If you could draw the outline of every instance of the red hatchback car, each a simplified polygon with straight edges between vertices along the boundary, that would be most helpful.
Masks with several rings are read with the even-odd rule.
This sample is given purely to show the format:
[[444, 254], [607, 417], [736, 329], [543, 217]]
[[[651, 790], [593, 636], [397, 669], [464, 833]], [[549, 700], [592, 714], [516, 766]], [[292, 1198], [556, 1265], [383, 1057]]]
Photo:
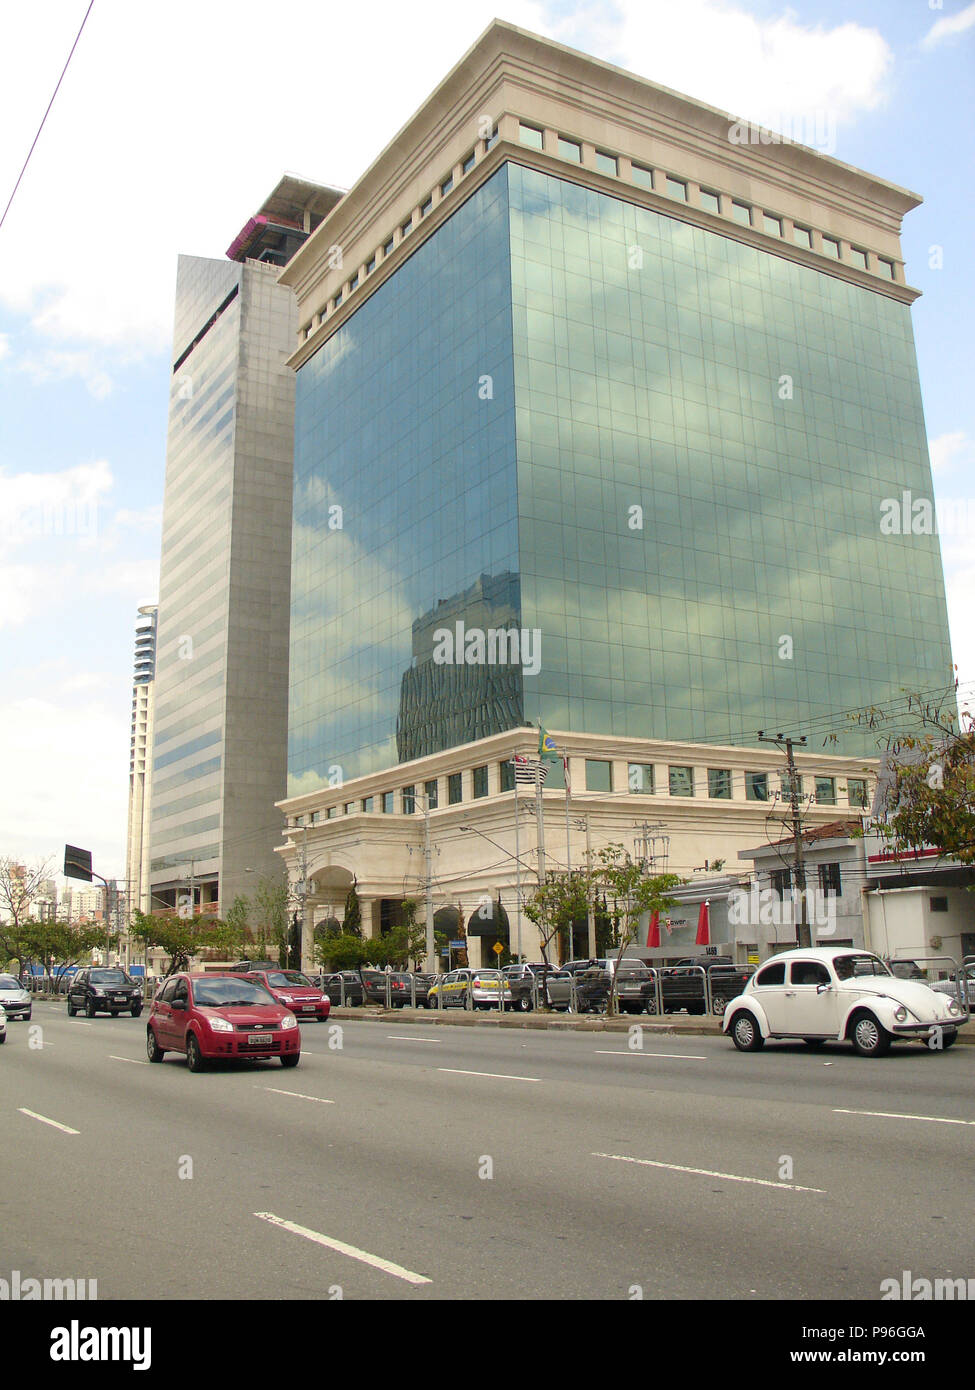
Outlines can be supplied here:
[[266, 969], [247, 972], [245, 978], [257, 981], [265, 986], [283, 1006], [290, 1009], [301, 1018], [314, 1018], [320, 1021], [328, 1020], [332, 1001], [320, 989], [312, 984], [305, 975], [298, 971], [283, 969]]
[[279, 1057], [284, 1067], [295, 1067], [300, 1060], [301, 1037], [293, 1011], [281, 1005], [261, 982], [238, 974], [181, 974], [173, 976], [155, 996], [147, 1025], [147, 1054], [150, 1062], [161, 1062], [168, 1051], [185, 1053], [190, 1071], [203, 1071], [210, 1060]]

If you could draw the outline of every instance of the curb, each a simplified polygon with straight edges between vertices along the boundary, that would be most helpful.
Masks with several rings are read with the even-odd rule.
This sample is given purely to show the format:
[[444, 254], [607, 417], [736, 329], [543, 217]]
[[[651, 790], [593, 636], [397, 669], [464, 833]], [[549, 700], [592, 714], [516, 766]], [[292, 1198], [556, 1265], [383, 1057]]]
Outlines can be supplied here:
[[[672, 1023], [646, 1022], [652, 1015], [629, 1015], [626, 1020], [615, 1018], [586, 1017], [571, 1019], [563, 1015], [523, 1014], [519, 1013], [472, 1016], [464, 1012], [402, 1009], [388, 1010], [369, 1006], [347, 1007], [333, 1006], [328, 1019], [418, 1025], [426, 1024], [451, 1027], [512, 1029], [590, 1033], [606, 1032], [625, 1033], [637, 1023], [645, 1032], [662, 1036], [709, 1036], [718, 1038], [724, 1037], [719, 1020], [686, 1022], [675, 1019]], [[975, 1022], [959, 1028], [957, 1043], [975, 1046]]]

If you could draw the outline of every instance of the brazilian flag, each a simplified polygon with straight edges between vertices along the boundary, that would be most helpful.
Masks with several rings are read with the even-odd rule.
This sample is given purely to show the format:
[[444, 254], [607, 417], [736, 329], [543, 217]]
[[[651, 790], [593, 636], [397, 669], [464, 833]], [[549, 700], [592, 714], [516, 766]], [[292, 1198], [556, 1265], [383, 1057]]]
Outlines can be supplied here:
[[539, 729], [539, 759], [557, 762], [562, 762], [562, 756], [557, 750], [554, 738], [546, 732], [540, 724]]

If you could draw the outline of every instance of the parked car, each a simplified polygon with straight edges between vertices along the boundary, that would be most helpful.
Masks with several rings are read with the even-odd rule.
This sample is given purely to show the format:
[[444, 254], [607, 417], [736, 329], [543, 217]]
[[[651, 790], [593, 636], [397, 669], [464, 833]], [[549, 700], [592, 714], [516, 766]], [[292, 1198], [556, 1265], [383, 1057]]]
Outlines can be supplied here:
[[743, 993], [728, 1004], [723, 1021], [723, 1031], [730, 1034], [739, 1051], [755, 1051], [769, 1038], [799, 1039], [816, 1048], [829, 1040], [849, 1040], [859, 1055], [873, 1057], [885, 1054], [894, 1040], [936, 1038], [944, 1049], [956, 1042], [958, 1025], [966, 1018], [955, 999], [936, 992], [923, 982], [898, 979], [878, 956], [863, 950], [821, 947], [786, 951], [770, 958], [749, 981]]
[[657, 1011], [653, 973], [639, 961], [622, 958], [617, 971], [615, 958], [597, 960], [596, 965], [576, 975], [577, 995], [581, 1012], [601, 1011], [606, 1008], [614, 975], [616, 975], [616, 993], [619, 1011], [629, 1013], [652, 1013]]
[[328, 997], [332, 1005], [356, 1006], [364, 1003], [365, 995], [362, 981], [356, 971], [343, 971], [324, 976], [323, 991]]
[[141, 985], [131, 978], [122, 968], [102, 967], [90, 967], [77, 971], [67, 991], [67, 1013], [71, 1016], [83, 1010], [88, 1018], [94, 1018], [98, 1012], [110, 1013], [113, 1017], [123, 1012], [130, 1012], [134, 1018], [140, 1017], [143, 1006], [143, 994]]
[[244, 978], [254, 979], [265, 985], [279, 1003], [290, 1009], [301, 1018], [314, 1018], [320, 1021], [328, 1020], [331, 1006], [330, 999], [301, 972], [289, 970], [273, 969], [248, 972]]
[[503, 968], [502, 972], [508, 983], [512, 996], [512, 1008], [521, 1011], [530, 1011], [534, 1006], [535, 997], [543, 1006], [547, 1001], [545, 985], [547, 979], [558, 967], [542, 962], [511, 964]]
[[238, 972], [223, 974], [177, 974], [167, 981], [153, 1001], [146, 1029], [147, 1055], [151, 1063], [161, 1062], [168, 1051], [185, 1053], [190, 1072], [203, 1071], [210, 1060], [225, 1059], [254, 1060], [278, 1056], [284, 1068], [296, 1067], [300, 1059], [301, 1037], [294, 1012], [279, 1003], [265, 985]]
[[229, 973], [247, 973], [257, 970], [276, 970], [281, 968], [279, 962], [267, 959], [259, 960], [244, 959], [237, 962], [233, 965], [226, 968]]
[[0, 1045], [6, 1041], [6, 1013], [2, 1006], [0, 1006]]
[[502, 997], [507, 1008], [512, 1002], [513, 996], [510, 988], [497, 968], [476, 969], [464, 966], [439, 977], [430, 987], [428, 998], [428, 1007], [440, 1007], [439, 1000], [442, 993], [442, 1007], [458, 1006], [470, 1010], [499, 1007]]
[[926, 982], [927, 977], [924, 971], [915, 959], [888, 959], [886, 962], [892, 974], [901, 979], [917, 979]]
[[661, 991], [664, 1012], [675, 1012], [682, 1009], [693, 1015], [703, 1014], [706, 1009], [704, 976], [702, 969], [707, 972], [711, 992], [713, 1013], [723, 1015], [729, 1001], [742, 992], [754, 971], [754, 967], [737, 965], [731, 956], [714, 956], [687, 957], [671, 967], [661, 969]]
[[11, 1019], [18, 1018], [29, 1021], [32, 1013], [32, 1001], [30, 993], [24, 988], [16, 977], [3, 973], [0, 977], [0, 1005], [4, 1009], [5, 1017]]
[[930, 988], [935, 992], [953, 997], [964, 1011], [971, 1012], [975, 999], [975, 965], [968, 965], [959, 971], [959, 976], [957, 980], [950, 979], [940, 980], [931, 984]]

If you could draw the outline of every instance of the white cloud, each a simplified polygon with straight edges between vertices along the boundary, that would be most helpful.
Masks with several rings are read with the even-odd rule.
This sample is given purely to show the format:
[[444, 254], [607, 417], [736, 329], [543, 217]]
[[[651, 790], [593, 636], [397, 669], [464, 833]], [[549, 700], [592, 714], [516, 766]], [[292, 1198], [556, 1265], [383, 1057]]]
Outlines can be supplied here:
[[9, 335], [0, 333], [0, 361], [9, 356], [11, 349]]
[[792, 13], [765, 18], [721, 0], [683, 0], [676, 5], [667, 0], [625, 0], [620, 9], [619, 62], [643, 75], [743, 118], [780, 130], [797, 122], [813, 124], [820, 113], [835, 123], [854, 120], [859, 113], [875, 109], [883, 103], [893, 62], [891, 49], [878, 31], [850, 21], [831, 28], [802, 22]]
[[59, 862], [65, 841], [93, 849], [96, 869], [110, 877], [122, 872], [127, 805], [127, 778], [118, 772], [127, 762], [128, 734], [125, 711], [130, 693], [123, 686], [113, 707], [97, 701], [85, 702], [31, 698], [0, 699], [0, 765], [9, 794], [0, 800], [0, 846], [4, 854], [31, 859], [53, 855]]
[[947, 39], [968, 31], [975, 26], [975, 2], [956, 14], [945, 16], [934, 23], [922, 41], [922, 47], [928, 49], [932, 48]]
[[47, 473], [22, 472], [11, 474], [0, 469], [0, 540], [5, 548], [56, 538], [74, 538], [90, 540], [97, 536], [99, 513], [103, 500], [112, 490], [115, 481], [109, 464], [103, 459]]
[[970, 440], [963, 429], [943, 434], [929, 441], [929, 452], [932, 470], [935, 475], [940, 475], [952, 468], [959, 462], [971, 462], [975, 441]]
[[[17, 363], [17, 370], [26, 373], [34, 385], [44, 385], [77, 377], [81, 379], [92, 396], [97, 400], [104, 400], [111, 394], [114, 384], [111, 377], [90, 351], [60, 351], [48, 349], [39, 354], [28, 354]], [[40, 320], [35, 320], [35, 327], [40, 326]]]
[[[59, 358], [33, 362], [31, 371], [80, 375], [95, 395], [108, 393], [116, 360], [170, 349], [176, 254], [219, 256], [286, 168], [343, 188], [351, 185], [493, 18], [494, 3], [433, 0], [420, 10], [380, 0], [369, 21], [384, 40], [368, 49], [368, 81], [360, 65], [320, 59], [306, 67], [296, 55], [292, 30], [299, 25], [305, 54], [334, 55], [342, 34], [333, 8], [310, 3], [291, 8], [288, 26], [266, 24], [266, 8], [254, 0], [239, 0], [229, 25], [225, 6], [170, 0], [164, 24], [153, 7], [101, 0], [90, 19], [5, 225], [5, 258], [19, 269], [0, 291], [6, 305], [27, 315], [38, 332], [56, 341]], [[628, 0], [611, 7], [595, 0], [578, 5], [567, 20], [535, 0], [509, 0], [505, 17], [516, 25], [560, 39], [749, 119], [775, 124], [775, 117], [828, 111], [846, 120], [881, 103], [892, 55], [879, 33], [852, 22], [828, 28], [801, 23], [792, 13], [766, 20], [720, 0]], [[5, 15], [0, 70], [0, 186], [12, 186], [80, 20], [78, 0], [48, 0], [44, 6], [17, 6]], [[153, 62], [133, 61], [133, 55], [150, 53]]]

